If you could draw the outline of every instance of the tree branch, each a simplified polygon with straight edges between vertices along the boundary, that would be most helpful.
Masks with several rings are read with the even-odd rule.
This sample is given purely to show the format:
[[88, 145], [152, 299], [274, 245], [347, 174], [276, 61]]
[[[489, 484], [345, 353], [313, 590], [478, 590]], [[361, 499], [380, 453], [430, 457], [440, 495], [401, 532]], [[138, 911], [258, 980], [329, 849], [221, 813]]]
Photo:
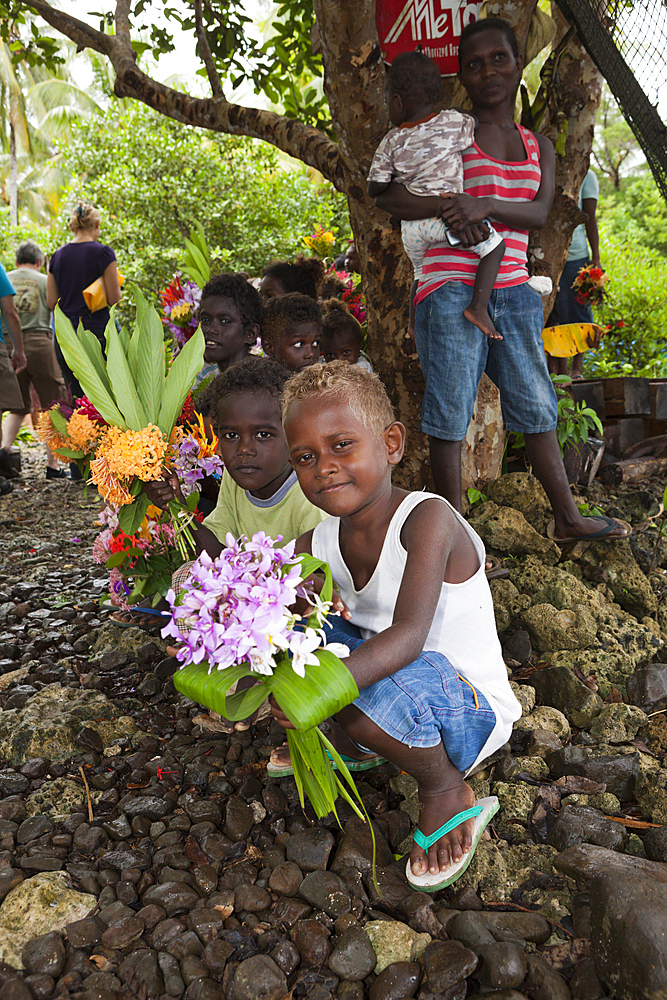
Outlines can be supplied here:
[[338, 145], [317, 129], [273, 112], [228, 103], [222, 95], [200, 100], [155, 81], [138, 67], [129, 32], [130, 0], [117, 0], [116, 9], [117, 35], [110, 36], [95, 30], [84, 22], [53, 7], [45, 0], [30, 0], [25, 4], [42, 16], [50, 25], [75, 42], [79, 50], [88, 47], [108, 56], [116, 75], [114, 90], [118, 97], [137, 99], [165, 115], [185, 124], [220, 132], [251, 137], [265, 141], [318, 170], [340, 191], [345, 191], [344, 168]]
[[75, 42], [78, 51], [88, 47], [105, 55], [110, 56], [114, 38], [96, 30], [86, 23], [71, 15], [65, 13], [55, 8], [45, 0], [28, 0], [26, 5], [37, 13], [54, 28]]
[[224, 98], [221, 82], [215, 65], [210, 47], [203, 23], [202, 14], [202, 4], [201, 0], [194, 0], [196, 33], [198, 42], [199, 53], [205, 66], [211, 88], [212, 93], [215, 98]]

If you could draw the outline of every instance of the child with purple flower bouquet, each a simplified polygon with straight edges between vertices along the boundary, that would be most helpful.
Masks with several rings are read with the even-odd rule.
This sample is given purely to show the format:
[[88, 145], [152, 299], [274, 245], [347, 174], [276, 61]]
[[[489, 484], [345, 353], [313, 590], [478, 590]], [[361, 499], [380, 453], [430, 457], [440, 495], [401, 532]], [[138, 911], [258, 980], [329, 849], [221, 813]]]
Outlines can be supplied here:
[[[377, 376], [341, 361], [310, 366], [292, 377], [282, 394], [283, 419], [292, 462], [306, 498], [330, 516], [298, 540], [296, 548], [328, 563], [345, 608], [326, 630], [326, 641], [345, 642], [351, 653], [344, 661], [356, 683], [360, 696], [336, 715], [333, 741], [337, 751], [356, 762], [349, 770], [366, 769], [388, 760], [417, 779], [422, 814], [405, 874], [417, 889], [434, 891], [453, 882], [467, 866], [487, 824], [499, 806], [495, 797], [478, 800], [463, 776], [506, 742], [521, 711], [508, 681], [495, 626], [491, 595], [484, 571], [485, 553], [481, 539], [447, 501], [436, 495], [393, 488], [390, 472], [402, 459], [406, 430], [395, 418], [384, 388]], [[292, 772], [288, 746], [273, 751], [268, 770], [273, 775]], [[273, 715], [286, 730], [292, 726], [280, 705], [272, 699]]]

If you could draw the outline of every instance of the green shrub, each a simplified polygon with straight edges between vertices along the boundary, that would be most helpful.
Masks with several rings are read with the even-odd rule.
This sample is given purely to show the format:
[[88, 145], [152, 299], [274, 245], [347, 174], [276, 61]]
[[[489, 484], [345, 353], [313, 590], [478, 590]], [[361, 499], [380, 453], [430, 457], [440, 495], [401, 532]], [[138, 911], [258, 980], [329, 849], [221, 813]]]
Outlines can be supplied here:
[[584, 356], [583, 375], [588, 378], [627, 375], [651, 377], [667, 377], [667, 296], [665, 292], [667, 284], [667, 258], [657, 251], [631, 243], [604, 238], [601, 244], [601, 259], [609, 274], [608, 295], [603, 305], [594, 310], [595, 320], [608, 330], [598, 351], [588, 351]]

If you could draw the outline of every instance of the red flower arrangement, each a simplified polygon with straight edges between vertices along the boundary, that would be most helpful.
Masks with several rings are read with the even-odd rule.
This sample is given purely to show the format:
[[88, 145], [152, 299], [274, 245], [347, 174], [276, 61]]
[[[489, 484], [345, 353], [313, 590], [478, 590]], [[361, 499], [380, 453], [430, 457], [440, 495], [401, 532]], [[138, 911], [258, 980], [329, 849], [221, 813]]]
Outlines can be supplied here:
[[606, 294], [605, 286], [609, 276], [599, 267], [591, 264], [580, 269], [571, 287], [577, 290], [576, 301], [583, 305], [597, 305], [601, 304]]

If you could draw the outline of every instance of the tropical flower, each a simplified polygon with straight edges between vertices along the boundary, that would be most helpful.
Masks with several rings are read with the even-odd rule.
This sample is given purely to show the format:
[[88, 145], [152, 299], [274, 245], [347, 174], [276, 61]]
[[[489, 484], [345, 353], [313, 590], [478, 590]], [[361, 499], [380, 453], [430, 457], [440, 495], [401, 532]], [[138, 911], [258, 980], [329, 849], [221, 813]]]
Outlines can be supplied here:
[[577, 290], [576, 301], [583, 305], [599, 305], [606, 295], [605, 286], [609, 276], [599, 267], [591, 264], [580, 269], [571, 287]]
[[91, 420], [86, 414], [77, 408], [67, 422], [67, 432], [73, 448], [86, 454], [93, 450], [97, 442], [102, 435], [103, 431], [100, 424]]
[[45, 410], [41, 412], [38, 423], [37, 432], [39, 436], [52, 451], [56, 452], [60, 449], [69, 448], [71, 444], [69, 438], [56, 430], [52, 420], [51, 410]]
[[182, 347], [197, 329], [199, 322], [195, 319], [201, 299], [201, 290], [198, 285], [191, 281], [182, 281], [176, 275], [171, 282], [159, 293], [160, 302], [163, 308], [163, 323], [169, 328], [178, 346]]
[[116, 426], [110, 426], [97, 448], [95, 464], [105, 458], [110, 473], [120, 479], [130, 480], [136, 477], [144, 482], [152, 481], [160, 478], [163, 466], [167, 443], [160, 429], [155, 424], [150, 424], [140, 431], [124, 430]]
[[313, 234], [309, 236], [302, 237], [302, 241], [306, 247], [318, 257], [325, 258], [329, 255], [336, 241], [334, 233], [330, 231], [325, 231], [323, 225], [317, 225]]

